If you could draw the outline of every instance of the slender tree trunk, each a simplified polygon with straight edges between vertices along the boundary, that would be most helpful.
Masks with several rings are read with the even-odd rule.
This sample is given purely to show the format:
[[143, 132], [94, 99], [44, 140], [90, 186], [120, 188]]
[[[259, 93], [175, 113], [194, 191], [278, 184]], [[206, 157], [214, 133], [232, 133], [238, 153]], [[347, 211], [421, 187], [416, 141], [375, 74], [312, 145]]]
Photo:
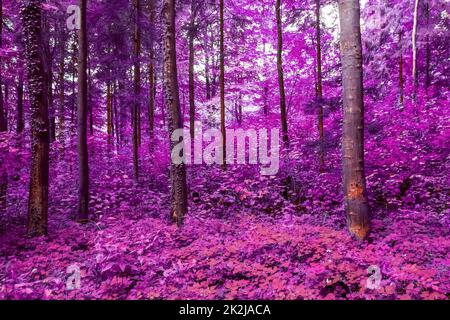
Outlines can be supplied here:
[[72, 136], [74, 125], [75, 127], [75, 120], [76, 98], [76, 84], [75, 79], [77, 71], [77, 64], [79, 63], [77, 57], [77, 49], [78, 51], [76, 36], [74, 36], [74, 38], [72, 46], [72, 53], [73, 51], [72, 60], [72, 93], [71, 114], [71, 128], [70, 133]]
[[59, 47], [60, 45], [59, 66], [59, 133], [59, 137], [60, 141], [65, 142], [65, 107], [64, 109], [65, 101], [65, 41], [64, 26], [65, 20], [61, 18], [60, 28], [61, 28], [60, 32]]
[[120, 143], [120, 133], [119, 122], [120, 120], [118, 114], [117, 99], [116, 101], [117, 93], [117, 89], [116, 80], [114, 80], [113, 91], [114, 92], [113, 97], [113, 108], [115, 124], [115, 128], [116, 142], [117, 148], [119, 147]]
[[340, 38], [342, 69], [344, 110], [343, 131], [343, 176], [345, 203], [345, 208], [347, 216], [347, 221], [350, 232], [358, 238], [362, 240], [368, 235], [369, 229], [369, 209], [366, 192], [366, 186], [364, 166], [364, 117], [362, 63], [362, 57], [360, 23], [360, 8], [358, 0], [339, 0], [339, 7], [340, 27], [341, 31]]
[[323, 95], [322, 80], [322, 71], [321, 48], [321, 40], [320, 17], [320, 0], [316, 0], [316, 34], [317, 72], [317, 89], [318, 111], [318, 120], [319, 142], [320, 149], [319, 152], [319, 168], [320, 172], [324, 172], [324, 158], [325, 154], [324, 149], [324, 122], [322, 100]]
[[194, 141], [195, 129], [195, 99], [194, 66], [194, 39], [196, 31], [195, 28], [195, 17], [196, 15], [195, 0], [191, 0], [189, 34], [189, 102], [190, 130], [191, 140]]
[[[164, 0], [162, 12], [163, 37], [164, 59], [164, 76], [165, 100], [169, 110], [169, 133], [171, 134], [177, 129], [183, 128], [183, 122], [180, 110], [179, 93], [177, 74], [176, 51], [175, 18], [175, 0]], [[186, 169], [184, 163], [176, 164], [172, 162], [171, 167], [172, 197], [172, 216], [179, 227], [182, 223], [184, 217], [187, 212], [187, 198]], [[171, 150], [178, 143], [171, 141]]]
[[93, 112], [92, 93], [92, 82], [91, 71], [90, 62], [89, 58], [87, 62], [88, 68], [88, 102], [89, 122], [89, 132], [91, 136], [94, 134], [94, 125]]
[[[2, 65], [3, 63], [0, 55], [0, 149], [0, 212], [0, 219], [2, 219], [6, 213], [7, 203], [7, 183], [8, 181], [6, 164], [7, 162], [6, 155], [8, 154], [6, 145], [7, 145], [6, 135], [1, 134], [6, 131], [4, 112], [3, 108], [2, 83]], [[2, 0], [0, 0], [0, 51], [2, 48], [2, 40], [3, 36], [2, 32], [3, 26], [3, 9]], [[3, 226], [2, 220], [0, 222]], [[0, 232], [2, 227], [0, 226]]]
[[417, 51], [418, 53], [417, 44], [417, 34], [418, 18], [418, 14], [419, 0], [415, 0], [414, 12], [413, 21], [412, 42], [413, 58], [413, 64], [412, 73], [414, 88], [414, 100], [416, 97], [417, 90], [418, 84], [418, 80], [417, 59]]
[[[7, 122], [6, 120], [4, 107], [2, 86], [3, 80], [3, 63], [0, 55], [0, 132], [3, 132], [7, 130]], [[0, 49], [2, 48], [3, 42], [3, 9], [2, 0], [0, 0]]]
[[155, 21], [155, 10], [154, 6], [153, 1], [149, 1], [150, 21], [151, 32], [150, 37], [150, 46], [149, 51], [150, 49], [149, 74], [149, 111], [148, 109], [149, 125], [150, 151], [154, 151], [154, 122], [155, 100], [155, 82], [154, 59], [155, 59], [154, 55]]
[[403, 106], [404, 100], [404, 87], [403, 68], [403, 54], [402, 49], [403, 51], [402, 44], [402, 37], [403, 33], [402, 30], [400, 30], [399, 35], [399, 52], [400, 50], [399, 57], [399, 81], [400, 101], [400, 105]]
[[46, 87], [46, 72], [44, 64], [44, 54], [43, 50], [44, 46], [41, 27], [42, 25], [42, 14], [41, 9], [42, 1], [38, 0], [31, 0], [24, 2], [21, 13], [25, 48], [25, 52], [31, 114], [31, 162], [29, 194], [28, 219], [28, 234], [31, 236], [41, 236], [47, 234], [48, 197], [49, 152], [49, 128], [47, 88]]
[[139, 160], [138, 156], [139, 148], [139, 139], [140, 99], [140, 94], [141, 90], [140, 85], [140, 60], [141, 42], [140, 19], [141, 11], [140, 4], [140, 0], [134, 0], [135, 12], [135, 20], [134, 43], [134, 91], [135, 99], [133, 107], [132, 117], [133, 129], [133, 159], [134, 177], [136, 181], [139, 179]]
[[23, 109], [23, 72], [21, 69], [19, 72], [17, 88], [17, 122], [16, 131], [17, 135], [22, 133], [24, 128]]
[[204, 42], [205, 54], [205, 74], [206, 94], [206, 98], [208, 102], [211, 98], [211, 93], [210, 72], [210, 54], [209, 49], [208, 28], [208, 24], [205, 28]]
[[220, 101], [221, 109], [220, 107], [221, 123], [222, 145], [222, 153], [223, 169], [226, 170], [226, 130], [225, 107], [225, 81], [224, 58], [224, 0], [220, 0], [220, 82]]
[[430, 27], [430, 22], [429, 17], [430, 13], [429, 4], [429, 0], [427, 0], [426, 5], [425, 11], [427, 27], [426, 42], [426, 79], [425, 83], [427, 91], [428, 93], [428, 89], [431, 83], [430, 68], [431, 54], [430, 41], [429, 37]]
[[87, 98], [88, 93], [87, 90], [87, 37], [86, 12], [87, 0], [79, 0], [80, 12], [79, 48], [78, 75], [78, 111], [77, 115], [78, 123], [77, 131], [78, 135], [79, 179], [78, 209], [77, 218], [80, 222], [86, 222], [88, 218], [89, 192], [89, 174], [88, 157], [87, 134], [87, 115], [88, 111]]
[[283, 136], [283, 141], [286, 147], [289, 147], [289, 141], [287, 121], [286, 106], [285, 90], [284, 85], [284, 78], [282, 57], [283, 47], [282, 28], [281, 5], [281, 0], [276, 0], [276, 9], [277, 31], [278, 38], [277, 47], [277, 66], [279, 86], [280, 96], [281, 123]]
[[111, 84], [109, 80], [108, 81], [106, 86], [107, 88], [106, 96], [107, 114], [107, 141], [108, 145], [112, 145], [112, 107], [111, 88]]

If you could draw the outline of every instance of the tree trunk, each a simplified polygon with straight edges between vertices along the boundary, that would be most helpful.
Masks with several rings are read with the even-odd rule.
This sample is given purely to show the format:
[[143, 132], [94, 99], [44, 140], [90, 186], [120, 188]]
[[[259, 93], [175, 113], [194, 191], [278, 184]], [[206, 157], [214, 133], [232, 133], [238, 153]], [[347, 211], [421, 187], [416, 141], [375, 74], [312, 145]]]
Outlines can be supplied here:
[[44, 65], [44, 54], [43, 50], [44, 46], [42, 35], [42, 14], [41, 9], [42, 1], [38, 0], [25, 1], [21, 11], [21, 15], [25, 47], [25, 52], [29, 93], [31, 116], [31, 162], [29, 195], [28, 218], [27, 231], [30, 236], [41, 236], [47, 234], [48, 196], [49, 152], [49, 128], [47, 88], [46, 87], [46, 71]]
[[87, 115], [88, 111], [87, 98], [88, 93], [87, 90], [87, 39], [86, 12], [87, 0], [79, 0], [80, 12], [79, 48], [78, 75], [78, 109], [77, 116], [78, 124], [77, 128], [78, 138], [79, 176], [79, 183], [78, 206], [77, 219], [81, 222], [86, 222], [88, 218], [89, 192], [89, 176], [88, 157], [87, 134]]
[[190, 130], [191, 140], [194, 141], [195, 129], [195, 96], [194, 75], [194, 39], [196, 31], [195, 28], [195, 17], [196, 15], [195, 0], [191, 0], [190, 16], [189, 33], [189, 102]]
[[319, 142], [319, 168], [320, 172], [324, 172], [324, 123], [323, 110], [322, 99], [323, 95], [322, 80], [322, 72], [321, 49], [321, 41], [320, 18], [320, 0], [316, 0], [316, 34], [317, 72], [317, 91], [318, 113], [318, 120]]
[[225, 106], [225, 81], [224, 58], [224, 0], [220, 0], [220, 82], [220, 108], [221, 122], [222, 144], [222, 155], [223, 169], [226, 170], [226, 139]]
[[211, 94], [210, 73], [210, 57], [208, 35], [208, 25], [206, 25], [205, 30], [204, 40], [205, 60], [205, 76], [206, 94], [206, 98], [208, 102], [211, 98]]
[[[6, 135], [3, 135], [2, 132], [6, 131], [3, 106], [3, 99], [1, 86], [2, 80], [2, 60], [0, 55], [0, 149], [0, 212], [0, 218], [1, 220], [6, 213], [7, 202], [7, 180], [8, 182], [7, 174], [7, 170], [6, 165], [7, 161], [6, 157], [7, 153], [7, 144]], [[0, 0], [0, 51], [2, 48], [2, 42], [3, 16], [3, 11], [2, 0]]]
[[[0, 55], [0, 132], [2, 132], [6, 131], [7, 126], [4, 107], [3, 98], [2, 84], [3, 82], [3, 76], [2, 72], [3, 68], [3, 63]], [[2, 48], [3, 42], [3, 11], [2, 0], [0, 0], [0, 49]]]
[[[164, 0], [162, 12], [163, 37], [164, 59], [164, 77], [165, 99], [168, 107], [169, 119], [169, 132], [171, 136], [175, 129], [183, 128], [183, 122], [180, 111], [179, 92], [177, 76], [176, 49], [175, 20], [175, 0]], [[187, 198], [186, 169], [184, 163], [176, 164], [171, 161], [172, 204], [172, 216], [179, 227], [182, 223], [184, 217], [187, 212]], [[171, 151], [178, 142], [171, 141]]]
[[60, 28], [61, 28], [60, 32], [59, 47], [60, 45], [59, 68], [59, 137], [60, 141], [65, 142], [65, 107], [64, 109], [65, 101], [65, 37], [64, 28], [65, 20], [61, 18]]
[[403, 54], [402, 49], [403, 51], [402, 44], [402, 37], [403, 33], [402, 30], [400, 30], [399, 35], [399, 49], [400, 53], [399, 60], [399, 81], [400, 101], [400, 105], [403, 106], [404, 100], [404, 87], [403, 68]]
[[113, 108], [115, 124], [115, 128], [116, 142], [117, 148], [119, 147], [120, 143], [120, 134], [119, 121], [120, 121], [118, 113], [117, 100], [116, 101], [117, 93], [117, 89], [116, 80], [114, 80], [113, 91], [114, 92], [113, 97]]
[[111, 84], [109, 80], [108, 81], [106, 86], [107, 88], [106, 96], [107, 114], [107, 141], [108, 145], [112, 145], [112, 107], [111, 88]]
[[140, 19], [141, 11], [140, 4], [140, 0], [134, 0], [135, 12], [135, 19], [134, 42], [134, 98], [135, 100], [133, 106], [132, 118], [133, 128], [133, 161], [134, 177], [136, 181], [139, 179], [139, 161], [138, 157], [139, 145], [140, 104], [140, 94], [141, 90], [140, 85], [140, 62], [141, 40]]
[[430, 22], [429, 17], [430, 13], [429, 4], [429, 0], [427, 0], [425, 9], [426, 21], [427, 25], [426, 42], [426, 78], [425, 83], [427, 91], [428, 93], [428, 89], [431, 83], [430, 68], [431, 54], [430, 41], [429, 37], [430, 29]]
[[413, 61], [412, 73], [414, 88], [414, 100], [416, 97], [418, 83], [418, 79], [417, 60], [417, 51], [418, 53], [417, 44], [417, 32], [418, 18], [418, 14], [419, 0], [415, 0], [414, 13], [413, 22], [412, 39]]
[[150, 21], [151, 34], [150, 35], [150, 46], [149, 51], [150, 49], [149, 74], [149, 111], [148, 109], [149, 125], [150, 151], [154, 151], [154, 122], [155, 100], [155, 82], [154, 59], [155, 59], [154, 55], [155, 21], [155, 10], [154, 6], [153, 1], [149, 1]]
[[23, 72], [21, 69], [19, 72], [17, 88], [17, 122], [16, 131], [17, 135], [22, 133], [24, 128], [23, 107]]
[[286, 103], [284, 83], [283, 65], [282, 58], [283, 47], [282, 28], [281, 5], [281, 0], [276, 0], [276, 10], [277, 32], [278, 39], [277, 44], [277, 66], [279, 86], [280, 96], [281, 125], [282, 127], [283, 140], [285, 147], [289, 147], [289, 141], [287, 121], [286, 108]]
[[369, 230], [369, 209], [366, 192], [366, 186], [364, 166], [364, 116], [363, 93], [362, 60], [361, 38], [360, 27], [360, 10], [359, 1], [355, 0], [339, 0], [339, 6], [340, 28], [341, 28], [340, 41], [342, 68], [343, 94], [344, 107], [343, 130], [343, 176], [345, 205], [348, 227], [351, 233], [361, 240], [367, 237]]

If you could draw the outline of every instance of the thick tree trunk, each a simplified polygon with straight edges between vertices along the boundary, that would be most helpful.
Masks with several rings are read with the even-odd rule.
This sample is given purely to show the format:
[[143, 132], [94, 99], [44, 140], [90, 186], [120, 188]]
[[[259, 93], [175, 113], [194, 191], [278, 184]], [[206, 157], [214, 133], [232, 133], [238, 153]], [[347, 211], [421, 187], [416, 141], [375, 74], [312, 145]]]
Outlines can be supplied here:
[[48, 194], [49, 154], [49, 130], [48, 105], [46, 82], [46, 77], [44, 63], [44, 46], [41, 27], [42, 25], [42, 14], [41, 9], [42, 1], [38, 0], [29, 0], [24, 3], [21, 12], [24, 40], [31, 115], [31, 162], [29, 195], [28, 218], [28, 234], [31, 236], [41, 236], [47, 234]]
[[78, 108], [77, 119], [78, 124], [77, 128], [78, 138], [79, 182], [78, 206], [77, 219], [81, 222], [86, 222], [88, 218], [89, 192], [89, 176], [88, 157], [87, 134], [87, 115], [88, 111], [87, 98], [88, 93], [87, 90], [87, 39], [86, 12], [87, 0], [79, 0], [80, 12], [79, 48], [78, 75]]
[[369, 209], [366, 192], [366, 186], [364, 166], [364, 116], [363, 93], [362, 62], [361, 36], [360, 29], [360, 8], [358, 0], [339, 0], [339, 12], [341, 33], [340, 38], [342, 69], [344, 110], [343, 147], [343, 175], [345, 208], [347, 216], [347, 221], [350, 232], [358, 238], [362, 240], [368, 235], [369, 229]]
[[53, 104], [53, 92], [52, 88], [53, 80], [53, 58], [51, 45], [52, 41], [50, 33], [50, 27], [49, 23], [48, 18], [44, 16], [43, 18], [45, 31], [44, 36], [45, 47], [44, 50], [45, 61], [46, 77], [47, 84], [46, 85], [48, 92], [47, 94], [49, 114], [50, 142], [54, 142], [56, 138], [56, 129], [55, 112]]
[[139, 179], [139, 160], [138, 156], [139, 148], [139, 144], [140, 108], [140, 94], [141, 90], [140, 77], [140, 62], [141, 40], [140, 20], [141, 10], [140, 0], [134, 0], [135, 12], [134, 49], [134, 98], [135, 100], [133, 106], [132, 118], [133, 128], [133, 161], [134, 177], [136, 181]]
[[196, 15], [195, 0], [191, 0], [190, 16], [189, 33], [189, 108], [190, 126], [190, 130], [191, 140], [194, 141], [195, 129], [195, 103], [194, 68], [194, 39], [196, 31], [195, 28], [195, 17]]
[[[180, 111], [179, 92], [177, 76], [176, 51], [175, 24], [175, 0], [164, 0], [162, 12], [163, 37], [164, 59], [164, 68], [163, 70], [164, 76], [165, 100], [169, 110], [169, 133], [172, 134], [177, 129], [183, 128], [183, 122]], [[186, 169], [184, 163], [176, 164], [172, 162], [171, 167], [172, 199], [172, 216], [180, 227], [187, 212], [187, 198]], [[171, 150], [178, 143], [171, 141]]]
[[324, 122], [322, 100], [323, 95], [322, 80], [322, 71], [321, 48], [321, 41], [320, 18], [320, 0], [316, 0], [316, 38], [317, 70], [317, 90], [318, 112], [318, 120], [319, 142], [319, 168], [322, 173], [324, 170]]
[[276, 0], [276, 10], [277, 32], [278, 39], [277, 44], [277, 66], [279, 86], [280, 96], [281, 125], [282, 129], [283, 141], [286, 147], [289, 147], [289, 141], [287, 120], [286, 107], [286, 103], [284, 83], [284, 78], [282, 57], [283, 47], [282, 27], [281, 6], [281, 0]]
[[222, 155], [223, 169], [226, 170], [226, 134], [225, 103], [225, 78], [224, 55], [224, 0], [220, 0], [220, 81], [219, 79], [220, 85], [220, 107], [221, 123], [222, 145]]

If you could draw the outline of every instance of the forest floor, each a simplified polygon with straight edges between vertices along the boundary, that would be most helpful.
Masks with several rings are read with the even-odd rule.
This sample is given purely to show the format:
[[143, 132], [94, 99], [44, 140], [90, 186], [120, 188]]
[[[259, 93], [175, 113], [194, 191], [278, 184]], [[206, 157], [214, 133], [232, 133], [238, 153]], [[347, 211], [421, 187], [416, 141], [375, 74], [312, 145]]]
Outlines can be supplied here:
[[[169, 202], [166, 172], [155, 174], [159, 169], [149, 164], [142, 165], [143, 174], [140, 182], [135, 184], [125, 164], [130, 154], [114, 155], [98, 152], [92, 154], [91, 205], [94, 216], [89, 223], [80, 225], [69, 218], [76, 202], [75, 166], [66, 159], [51, 168], [49, 234], [46, 238], [31, 239], [24, 237], [26, 217], [26, 165], [29, 156], [15, 149], [16, 154], [16, 174], [10, 183], [9, 200], [16, 205], [10, 211], [5, 234], [0, 237], [0, 299], [446, 299], [450, 298], [450, 241], [447, 218], [440, 214], [411, 209], [401, 209], [373, 214], [371, 236], [363, 244], [351, 238], [345, 227], [343, 215], [318, 215], [300, 212], [298, 207], [282, 199], [282, 214], [265, 214], [277, 206], [276, 201], [264, 199], [265, 194], [276, 189], [270, 178], [248, 178], [234, 187], [224, 183], [224, 187], [235, 192], [224, 192], [210, 185], [198, 191], [190, 202], [190, 210], [183, 227], [178, 229], [169, 219]], [[190, 184], [199, 184], [221, 175], [209, 167], [188, 180]], [[79, 290], [67, 290], [67, 283], [74, 266], [81, 270]], [[377, 274], [369, 275], [369, 266], [379, 269], [381, 281], [377, 283]], [[250, 192], [254, 183], [264, 183], [255, 187], [259, 192]], [[52, 162], [59, 162], [53, 149]], [[75, 157], [68, 151], [67, 157]]]

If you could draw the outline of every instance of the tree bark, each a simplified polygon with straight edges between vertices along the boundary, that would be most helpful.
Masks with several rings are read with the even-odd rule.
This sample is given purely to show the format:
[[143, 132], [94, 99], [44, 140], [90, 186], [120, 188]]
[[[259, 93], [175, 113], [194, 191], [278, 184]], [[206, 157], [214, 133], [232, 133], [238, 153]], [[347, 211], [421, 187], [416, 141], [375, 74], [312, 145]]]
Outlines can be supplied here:
[[344, 117], [343, 124], [343, 167], [344, 199], [349, 232], [361, 240], [367, 237], [369, 230], [369, 209], [366, 192], [366, 186], [364, 166], [364, 116], [363, 93], [362, 58], [360, 23], [360, 11], [359, 0], [339, 0], [340, 33], [340, 46], [342, 66]]
[[60, 32], [59, 43], [60, 48], [59, 63], [59, 137], [60, 141], [65, 142], [65, 107], [64, 109], [65, 101], [65, 40], [66, 42], [64, 30], [65, 25], [65, 20], [61, 18], [60, 28], [61, 28]]
[[153, 1], [149, 1], [150, 21], [151, 34], [150, 35], [150, 46], [149, 51], [150, 49], [149, 68], [149, 111], [148, 109], [149, 125], [150, 151], [154, 151], [154, 122], [155, 100], [155, 82], [154, 59], [155, 59], [154, 55], [155, 21], [155, 10], [154, 6]]
[[414, 12], [413, 21], [412, 40], [413, 60], [412, 74], [414, 87], [414, 100], [416, 97], [416, 93], [418, 84], [418, 80], [417, 59], [417, 51], [418, 53], [417, 44], [417, 34], [418, 18], [418, 14], [419, 0], [415, 0]]
[[222, 155], [223, 169], [226, 170], [226, 130], [225, 107], [225, 81], [224, 58], [224, 0], [220, 0], [220, 81], [219, 79], [220, 85], [220, 107], [221, 123], [222, 145]]
[[318, 113], [318, 120], [319, 142], [319, 168], [320, 172], [324, 172], [324, 158], [325, 154], [324, 149], [324, 123], [323, 110], [322, 99], [323, 95], [322, 80], [322, 71], [321, 48], [321, 40], [320, 17], [320, 0], [316, 0], [316, 34], [317, 72], [317, 91]]
[[109, 80], [108, 81], [106, 87], [107, 87], [106, 94], [107, 115], [107, 141], [108, 145], [112, 145], [112, 105], [111, 88], [111, 84]]
[[[8, 150], [7, 143], [6, 134], [3, 134], [6, 130], [4, 113], [3, 106], [3, 99], [1, 86], [2, 80], [2, 65], [3, 63], [0, 55], [0, 218], [2, 219], [6, 213], [7, 203], [7, 181], [8, 183], [7, 169], [6, 167]], [[2, 0], [0, 0], [0, 51], [2, 48], [2, 44], [3, 19], [3, 11]], [[1, 220], [0, 219], [0, 223], [4, 221]], [[0, 225], [0, 230], [2, 227]]]
[[289, 141], [287, 120], [286, 107], [286, 103], [284, 83], [284, 78], [282, 57], [283, 47], [282, 27], [281, 6], [281, 0], [276, 0], [276, 10], [277, 32], [278, 39], [277, 44], [277, 66], [279, 86], [280, 96], [280, 101], [281, 121], [283, 140], [285, 147], [289, 147]]
[[139, 148], [139, 144], [140, 108], [140, 94], [141, 90], [140, 77], [140, 61], [141, 41], [140, 18], [141, 12], [141, 8], [140, 0], [134, 0], [135, 14], [134, 47], [134, 96], [135, 94], [134, 100], [132, 116], [133, 130], [133, 161], [134, 177], [136, 181], [139, 179], [139, 160], [138, 156]]
[[[2, 72], [3, 70], [3, 63], [0, 55], [0, 132], [2, 132], [6, 131], [7, 127], [7, 126], [4, 107], [2, 86], [3, 80], [3, 76]], [[3, 42], [3, 11], [2, 0], [0, 0], [0, 48], [2, 48]]]
[[23, 71], [21, 70], [20, 69], [18, 77], [17, 92], [17, 122], [16, 131], [17, 135], [22, 133], [24, 128], [23, 107]]
[[87, 134], [87, 115], [88, 111], [87, 98], [88, 93], [87, 90], [87, 37], [86, 12], [87, 0], [79, 0], [80, 12], [79, 48], [78, 75], [78, 108], [77, 117], [78, 149], [78, 169], [79, 181], [78, 206], [77, 219], [81, 222], [86, 222], [88, 218], [89, 192], [89, 174], [88, 157]]
[[403, 51], [402, 44], [402, 38], [403, 34], [402, 30], [400, 30], [399, 35], [399, 49], [400, 53], [399, 60], [399, 81], [400, 101], [400, 105], [403, 106], [404, 100], [404, 87], [403, 68], [403, 54], [402, 49]]
[[430, 68], [431, 54], [430, 41], [429, 37], [430, 29], [430, 22], [429, 17], [430, 13], [429, 4], [429, 0], [427, 0], [426, 4], [425, 5], [425, 11], [427, 27], [426, 40], [426, 76], [425, 83], [427, 91], [431, 83]]
[[195, 0], [191, 0], [190, 16], [189, 33], [189, 102], [190, 130], [191, 140], [194, 141], [195, 129], [195, 93], [194, 72], [194, 38], [196, 33], [195, 26], [195, 19], [196, 15]]
[[[180, 110], [179, 91], [177, 76], [176, 49], [175, 26], [175, 0], [164, 0], [162, 12], [163, 36], [164, 60], [164, 77], [165, 99], [168, 107], [169, 119], [169, 132], [171, 136], [175, 129], [183, 128], [183, 121]], [[186, 169], [184, 163], [176, 164], [172, 162], [171, 167], [172, 201], [172, 216], [179, 227], [182, 223], [184, 217], [187, 212], [187, 197], [186, 174]], [[171, 141], [171, 150], [178, 143]]]
[[25, 48], [25, 53], [29, 93], [31, 116], [31, 161], [27, 231], [30, 236], [41, 236], [47, 234], [48, 196], [49, 152], [49, 128], [47, 88], [46, 87], [46, 71], [44, 65], [44, 45], [42, 35], [42, 14], [41, 9], [42, 1], [38, 0], [31, 0], [24, 2], [21, 13]]

